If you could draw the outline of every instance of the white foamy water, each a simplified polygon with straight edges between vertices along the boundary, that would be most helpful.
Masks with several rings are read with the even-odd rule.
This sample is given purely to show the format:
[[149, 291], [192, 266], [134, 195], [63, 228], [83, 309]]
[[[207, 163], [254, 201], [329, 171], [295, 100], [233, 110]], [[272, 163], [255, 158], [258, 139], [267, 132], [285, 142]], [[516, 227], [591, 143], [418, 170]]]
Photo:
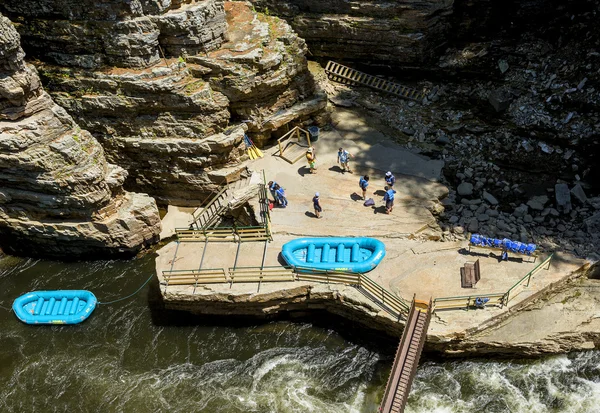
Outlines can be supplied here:
[[440, 363], [427, 362], [422, 365], [416, 378], [406, 411], [411, 413], [422, 412], [472, 412], [480, 410], [487, 412], [539, 413], [546, 412], [590, 413], [600, 411], [600, 353], [596, 351], [566, 355], [562, 355], [543, 359], [512, 362], [506, 361], [467, 361]]
[[[205, 324], [207, 320], [152, 308], [153, 293], [147, 288], [131, 299], [108, 307], [100, 305], [86, 322], [75, 326], [26, 326], [17, 321], [12, 313], [0, 309], [0, 412], [178, 412], [235, 413], [239, 412], [290, 413], [318, 412], [335, 413], [375, 413], [382, 396], [395, 349], [350, 341], [334, 329], [317, 327], [307, 323], [276, 322], [258, 325], [233, 326]], [[482, 361], [422, 362], [410, 396], [407, 412], [598, 412], [600, 404], [600, 352], [588, 352], [533, 361]], [[8, 308], [18, 295], [34, 289], [90, 289], [102, 302], [124, 296], [135, 290], [155, 269], [150, 258], [123, 262], [66, 263], [0, 258], [0, 303]]]

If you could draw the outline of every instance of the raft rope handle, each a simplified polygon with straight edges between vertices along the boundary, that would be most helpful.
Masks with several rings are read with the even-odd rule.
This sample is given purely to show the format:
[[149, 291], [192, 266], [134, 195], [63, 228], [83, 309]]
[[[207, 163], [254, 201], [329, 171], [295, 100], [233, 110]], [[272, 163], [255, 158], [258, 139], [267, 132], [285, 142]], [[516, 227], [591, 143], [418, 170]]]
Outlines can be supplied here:
[[98, 301], [97, 305], [107, 305], [111, 304], [128, 299], [135, 295], [143, 289], [150, 281], [154, 276], [154, 274], [152, 274], [136, 291], [129, 295], [118, 299], [106, 302], [102, 302]]

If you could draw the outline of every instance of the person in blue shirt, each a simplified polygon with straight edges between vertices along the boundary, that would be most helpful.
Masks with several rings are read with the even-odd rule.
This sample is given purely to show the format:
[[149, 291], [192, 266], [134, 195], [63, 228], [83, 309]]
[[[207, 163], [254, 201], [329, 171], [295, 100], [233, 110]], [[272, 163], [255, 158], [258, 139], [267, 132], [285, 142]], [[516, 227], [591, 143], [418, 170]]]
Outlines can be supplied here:
[[394, 185], [396, 180], [392, 172], [388, 171], [385, 175], [385, 180], [388, 187], [392, 188]]
[[284, 208], [287, 207], [288, 203], [285, 193], [283, 188], [276, 184], [276, 195], [280, 206]]
[[316, 217], [317, 218], [321, 218], [320, 212], [321, 213], [322, 212], [322, 208], [320, 204], [320, 196], [319, 192], [316, 192], [315, 195], [312, 200]]
[[369, 176], [367, 175], [365, 175], [359, 179], [359, 185], [362, 191], [362, 199], [365, 200], [366, 198], [366, 194], [367, 188], [369, 184]]
[[392, 212], [394, 204], [395, 191], [391, 188], [387, 186], [385, 186], [385, 191], [384, 200], [386, 203], [386, 213], [389, 214]]
[[338, 163], [342, 166], [343, 170], [342, 173], [346, 172], [346, 170], [350, 173], [352, 173], [348, 164], [349, 158], [350, 157], [354, 158], [354, 156], [347, 151], [340, 147], [337, 156]]
[[267, 185], [268, 185], [268, 188], [274, 201], [277, 202], [276, 188], [277, 184], [275, 181], [269, 181]]

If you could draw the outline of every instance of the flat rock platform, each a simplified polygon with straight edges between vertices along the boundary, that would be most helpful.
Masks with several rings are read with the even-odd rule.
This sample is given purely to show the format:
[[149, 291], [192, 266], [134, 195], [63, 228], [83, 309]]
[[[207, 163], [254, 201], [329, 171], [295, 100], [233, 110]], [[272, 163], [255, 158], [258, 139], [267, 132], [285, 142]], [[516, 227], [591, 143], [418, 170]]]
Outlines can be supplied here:
[[[273, 241], [266, 243], [264, 266], [271, 267], [286, 265], [280, 256], [282, 244], [302, 236], [366, 236], [378, 238], [385, 243], [387, 253], [381, 264], [366, 275], [385, 289], [409, 302], [414, 296], [421, 299], [503, 293], [549, 256], [543, 253], [536, 261], [514, 255], [507, 261], [501, 261], [493, 253], [480, 249], [469, 252], [467, 241], [455, 242], [430, 241], [440, 229], [432, 212], [449, 191], [439, 181], [443, 163], [405, 150], [368, 125], [368, 121], [355, 112], [343, 109], [334, 113], [334, 129], [321, 132], [315, 145], [317, 156], [317, 172], [311, 175], [304, 158], [293, 165], [275, 155], [277, 147], [265, 150], [265, 158], [249, 162], [248, 167], [253, 170], [264, 170], [267, 181], [274, 180], [285, 188], [289, 204], [288, 208], [276, 208], [271, 212]], [[203, 269], [214, 268], [227, 270], [233, 267], [258, 267], [262, 265], [265, 242], [225, 242], [172, 242], [159, 250], [156, 265], [161, 290], [166, 307], [204, 314], [270, 316], [279, 312], [321, 309], [344, 316], [363, 325], [385, 331], [393, 335], [401, 335], [403, 323], [378, 304], [352, 286], [301, 281], [194, 285], [166, 285], [163, 271], [199, 269], [205, 246]], [[556, 253], [547, 269], [542, 269], [532, 277], [529, 285], [506, 306], [487, 306], [482, 309], [460, 309], [435, 311], [428, 332], [428, 346], [444, 352], [466, 353], [455, 343], [464, 342], [512, 316], [543, 292], [580, 275], [587, 263], [568, 255]], [[386, 215], [382, 199], [385, 173], [389, 169], [396, 175], [396, 202], [392, 214]], [[460, 267], [478, 259], [481, 267], [481, 279], [474, 288], [461, 288]], [[366, 173], [371, 176], [367, 196], [375, 199], [376, 207], [365, 207], [359, 197], [358, 177]], [[336, 162], [337, 148], [342, 146], [355, 156], [350, 162], [354, 173], [342, 173]], [[311, 199], [315, 192], [320, 192], [323, 211], [321, 220], [314, 216]], [[470, 342], [472, 352], [486, 352]], [[519, 347], [520, 339], [511, 344], [509, 336], [504, 342]], [[180, 215], [176, 222], [186, 222]]]

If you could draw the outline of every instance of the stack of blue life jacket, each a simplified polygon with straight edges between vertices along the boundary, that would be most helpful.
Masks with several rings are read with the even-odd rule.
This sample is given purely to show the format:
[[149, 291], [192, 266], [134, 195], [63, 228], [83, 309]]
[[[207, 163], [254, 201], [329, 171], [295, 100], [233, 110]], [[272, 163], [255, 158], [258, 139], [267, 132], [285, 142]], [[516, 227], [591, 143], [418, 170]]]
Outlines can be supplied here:
[[470, 243], [476, 246], [485, 247], [502, 248], [508, 251], [522, 254], [529, 255], [533, 254], [536, 250], [537, 246], [533, 244], [522, 243], [518, 241], [513, 241], [507, 238], [501, 239], [503, 240], [492, 238], [486, 237], [479, 234], [473, 234], [470, 239]]

